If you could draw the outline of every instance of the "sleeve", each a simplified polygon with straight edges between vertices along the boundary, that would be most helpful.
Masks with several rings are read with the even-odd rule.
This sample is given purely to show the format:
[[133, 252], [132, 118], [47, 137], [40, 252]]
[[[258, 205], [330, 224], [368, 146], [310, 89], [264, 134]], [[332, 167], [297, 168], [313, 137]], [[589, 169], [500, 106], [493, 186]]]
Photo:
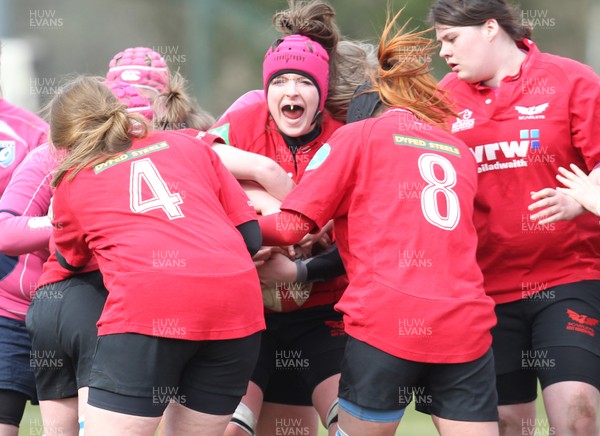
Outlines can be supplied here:
[[305, 260], [299, 259], [295, 261], [297, 267], [298, 273], [296, 281], [300, 283], [307, 282], [331, 280], [346, 273], [337, 245], [333, 245], [325, 252], [319, 255]]
[[568, 74], [571, 78], [575, 77], [571, 90], [569, 106], [570, 106], [571, 134], [573, 146], [579, 150], [585, 161], [588, 170], [591, 171], [600, 161], [600, 77], [595, 74], [591, 68], [581, 64], [577, 64], [577, 74]]
[[360, 160], [363, 138], [362, 134], [364, 123], [357, 122], [345, 126], [337, 130], [326, 144], [321, 147], [308, 165], [304, 176], [300, 183], [286, 198], [281, 206], [281, 210], [294, 211], [310, 219], [320, 228], [330, 220], [347, 214]]
[[47, 145], [43, 145], [30, 152], [14, 173], [0, 200], [0, 248], [0, 252], [14, 256], [46, 248], [52, 229], [50, 221], [47, 217], [52, 194], [51, 189], [49, 185], [55, 161]]
[[242, 236], [246, 245], [251, 256], [253, 256], [260, 250], [262, 243], [262, 237], [259, 225], [258, 225], [257, 221], [253, 220], [244, 223], [237, 226], [236, 227]]
[[252, 203], [247, 196], [238, 182], [230, 172], [225, 167], [216, 153], [208, 146], [207, 150], [210, 155], [211, 162], [220, 185], [219, 194], [219, 199], [224, 209], [234, 225], [237, 226], [248, 221], [257, 220], [257, 216]]
[[63, 180], [56, 189], [53, 201], [53, 236], [55, 244], [55, 253], [59, 264], [64, 268], [70, 271], [77, 272], [83, 269], [92, 257], [92, 254], [85, 241], [85, 236], [79, 222], [70, 206], [69, 196], [70, 186], [69, 181]]

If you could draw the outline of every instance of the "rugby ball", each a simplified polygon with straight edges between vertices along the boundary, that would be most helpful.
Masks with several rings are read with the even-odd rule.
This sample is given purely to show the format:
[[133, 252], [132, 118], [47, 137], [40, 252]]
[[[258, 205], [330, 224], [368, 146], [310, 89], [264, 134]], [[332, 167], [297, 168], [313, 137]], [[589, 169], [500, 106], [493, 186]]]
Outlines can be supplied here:
[[277, 283], [274, 285], [262, 285], [262, 293], [264, 306], [269, 309], [276, 312], [290, 312], [300, 309], [310, 296], [313, 284], [311, 282], [307, 283]]

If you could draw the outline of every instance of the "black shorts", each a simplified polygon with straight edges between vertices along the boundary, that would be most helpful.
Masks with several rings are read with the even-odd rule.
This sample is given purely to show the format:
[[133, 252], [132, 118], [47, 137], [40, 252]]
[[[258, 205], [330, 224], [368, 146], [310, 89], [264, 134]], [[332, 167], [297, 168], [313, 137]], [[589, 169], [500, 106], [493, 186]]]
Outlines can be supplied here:
[[77, 275], [63, 281], [41, 287], [36, 293], [29, 308], [26, 319], [27, 328], [32, 341], [32, 352], [38, 396], [40, 400], [49, 400], [66, 398], [76, 396], [79, 388], [88, 386], [93, 356], [96, 344], [97, 334], [96, 323], [102, 311], [108, 294], [99, 271], [94, 271]]
[[286, 313], [270, 313], [265, 315], [267, 328], [262, 334], [261, 348], [259, 358], [251, 380], [260, 387], [264, 395], [264, 401], [282, 404], [312, 406], [312, 393], [316, 386], [326, 379], [340, 372], [340, 367], [347, 338], [343, 325], [342, 314], [334, 310], [332, 305], [323, 305]]
[[549, 288], [535, 294], [527, 293], [523, 299], [513, 302], [496, 305], [497, 324], [492, 330], [499, 399], [499, 405], [516, 404], [534, 401], [537, 395], [537, 382], [538, 378], [543, 388], [560, 381], [583, 381], [600, 389], [600, 281], [584, 281]]
[[175, 401], [193, 410], [214, 415], [228, 415], [233, 413], [247, 389], [248, 382], [258, 356], [260, 332], [239, 339], [194, 341], [155, 337], [128, 333], [99, 336], [91, 374], [88, 404], [107, 410], [138, 416], [155, 417], [161, 416], [170, 401]]
[[414, 400], [419, 411], [449, 420], [479, 422], [498, 421], [496, 385], [492, 349], [488, 350], [482, 357], [471, 362], [456, 364], [438, 364], [414, 362], [393, 356], [354, 338], [349, 337], [343, 362], [340, 384], [339, 397], [365, 408], [381, 410], [399, 410], [404, 408]]

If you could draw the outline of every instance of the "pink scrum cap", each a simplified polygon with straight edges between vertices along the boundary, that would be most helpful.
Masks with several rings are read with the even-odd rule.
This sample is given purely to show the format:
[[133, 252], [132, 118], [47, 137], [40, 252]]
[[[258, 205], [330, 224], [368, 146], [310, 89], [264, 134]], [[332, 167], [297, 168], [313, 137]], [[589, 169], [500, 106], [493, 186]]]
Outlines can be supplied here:
[[312, 80], [317, 86], [320, 98], [319, 103], [319, 111], [323, 111], [328, 92], [329, 70], [329, 57], [325, 49], [317, 42], [305, 36], [294, 34], [278, 40], [270, 47], [265, 56], [263, 64], [263, 82], [265, 93], [267, 92], [269, 83], [276, 77], [282, 74], [291, 73], [302, 74]]
[[134, 48], [128, 48], [114, 56], [110, 62], [108, 72], [106, 78], [108, 82], [125, 82], [137, 87], [150, 89], [155, 91], [160, 94], [168, 90], [169, 82], [169, 72], [167, 63], [161, 55], [152, 49], [144, 47], [136, 47]]
[[153, 112], [150, 100], [139, 94], [137, 90], [130, 84], [125, 82], [104, 82], [106, 84], [120, 101], [127, 106], [129, 112], [139, 113], [147, 119], [151, 121], [153, 117]]

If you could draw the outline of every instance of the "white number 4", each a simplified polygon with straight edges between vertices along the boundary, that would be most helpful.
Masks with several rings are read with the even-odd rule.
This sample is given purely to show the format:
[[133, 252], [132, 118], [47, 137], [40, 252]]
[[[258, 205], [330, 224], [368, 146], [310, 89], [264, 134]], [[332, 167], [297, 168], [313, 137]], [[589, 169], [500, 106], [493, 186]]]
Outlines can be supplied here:
[[[156, 209], [163, 209], [169, 219], [171, 220], [185, 217], [178, 205], [183, 203], [181, 196], [177, 193], [171, 193], [166, 183], [161, 176], [157, 169], [149, 158], [145, 158], [131, 162], [130, 181], [130, 208], [135, 213], [144, 213]], [[149, 188], [152, 193], [152, 197], [144, 200], [142, 197], [143, 187], [144, 183]]]
[[[456, 172], [450, 161], [439, 155], [426, 153], [420, 156], [418, 163], [420, 173], [424, 180], [429, 183], [422, 191], [421, 200], [422, 211], [426, 219], [432, 224], [444, 230], [454, 230], [460, 219], [460, 206], [458, 196], [451, 188], [455, 186], [457, 179]], [[446, 216], [442, 215], [438, 202], [439, 195], [445, 196], [446, 202]], [[442, 179], [438, 179], [434, 173], [434, 166], [438, 165], [443, 171]]]

